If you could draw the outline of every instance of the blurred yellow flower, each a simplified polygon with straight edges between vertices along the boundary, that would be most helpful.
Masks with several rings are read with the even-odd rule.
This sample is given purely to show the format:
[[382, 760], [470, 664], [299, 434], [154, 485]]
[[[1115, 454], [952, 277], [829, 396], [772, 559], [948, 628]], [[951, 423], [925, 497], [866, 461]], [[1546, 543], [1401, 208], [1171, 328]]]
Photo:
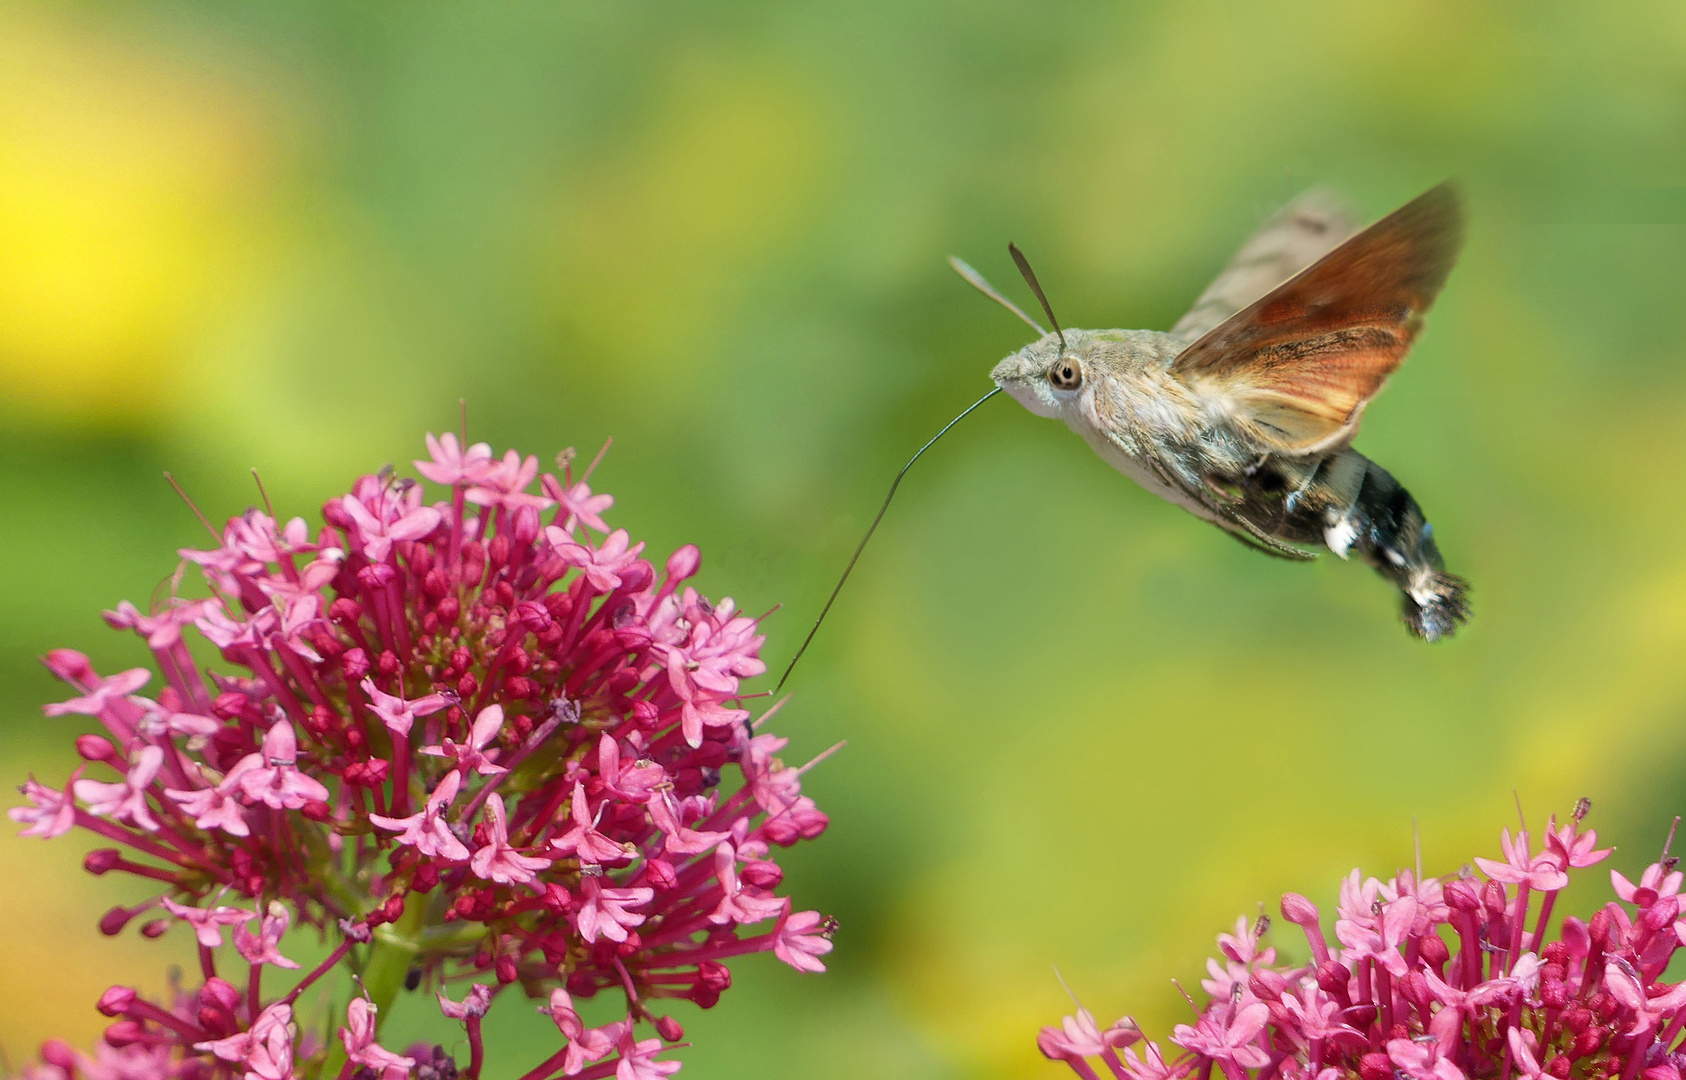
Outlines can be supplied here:
[[265, 133], [240, 87], [212, 72], [174, 63], [164, 50], [144, 49], [74, 21], [31, 17], [13, 7], [0, 23], [0, 395], [12, 405], [52, 420], [135, 428], [151, 426], [168, 395], [170, 370], [235, 287], [261, 225], [261, 200], [271, 157]]

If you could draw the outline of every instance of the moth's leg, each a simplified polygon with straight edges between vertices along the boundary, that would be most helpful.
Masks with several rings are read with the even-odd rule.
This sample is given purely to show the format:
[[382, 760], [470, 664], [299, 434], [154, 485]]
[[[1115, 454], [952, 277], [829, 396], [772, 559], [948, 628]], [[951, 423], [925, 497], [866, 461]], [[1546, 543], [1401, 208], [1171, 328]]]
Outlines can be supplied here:
[[1305, 470], [1303, 475], [1287, 494], [1284, 499], [1284, 509], [1287, 514], [1292, 515], [1309, 492], [1313, 490], [1327, 463], [1327, 459], [1318, 461], [1315, 467]]
[[1250, 537], [1219, 526], [1225, 534], [1250, 549], [1271, 557], [1296, 562], [1310, 561], [1316, 558], [1315, 554], [1283, 545], [1267, 546]]
[[1235, 506], [1239, 505], [1245, 501], [1246, 494], [1231, 483], [1227, 483], [1220, 478], [1209, 475], [1204, 475], [1200, 478], [1203, 486], [1208, 493], [1228, 505]]
[[[1317, 558], [1316, 553], [1306, 551], [1283, 542], [1265, 532], [1242, 516], [1231, 513], [1224, 516], [1246, 531], [1248, 535], [1260, 545], [1276, 556], [1293, 561], [1311, 561]], [[1212, 507], [1216, 512], [1220, 508]]]

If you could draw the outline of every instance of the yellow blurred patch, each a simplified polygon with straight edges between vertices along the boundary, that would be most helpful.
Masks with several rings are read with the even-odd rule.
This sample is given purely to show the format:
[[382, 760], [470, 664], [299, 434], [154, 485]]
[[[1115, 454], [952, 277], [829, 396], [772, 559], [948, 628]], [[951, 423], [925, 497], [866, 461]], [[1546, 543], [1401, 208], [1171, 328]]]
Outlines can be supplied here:
[[1602, 786], [1634, 764], [1618, 755], [1590, 755], [1590, 735], [1621, 732], [1623, 741], [1659, 752], [1678, 744], [1679, 703], [1686, 694], [1686, 667], [1680, 659], [1686, 648], [1686, 565], [1661, 562], [1612, 596], [1602, 610], [1586, 612], [1584, 617], [1601, 631], [1574, 651], [1542, 658], [1539, 669], [1553, 674], [1534, 689], [1523, 715], [1528, 720], [1516, 736], [1526, 774], [1555, 782]]
[[0, 832], [0, 908], [0, 952], [8, 978], [0, 979], [0, 1043], [16, 1067], [33, 1058], [43, 1038], [57, 1037], [85, 1050], [110, 1021], [93, 1008], [101, 993], [112, 984], [130, 985], [152, 995], [163, 993], [167, 966], [192, 964], [191, 937], [178, 932], [158, 942], [141, 939], [133, 923], [120, 938], [103, 937], [96, 925], [101, 914], [116, 902], [130, 903], [148, 894], [141, 884], [120, 874], [96, 881], [79, 868], [81, 855], [93, 845], [72, 834], [50, 841], [20, 837], [9, 821]]
[[14, 8], [0, 21], [0, 398], [59, 421], [150, 426], [188, 341], [231, 291], [254, 245], [252, 211], [269, 159], [263, 131], [238, 88], [205, 71], [171, 63], [160, 50], [143, 51], [72, 21], [37, 20]]

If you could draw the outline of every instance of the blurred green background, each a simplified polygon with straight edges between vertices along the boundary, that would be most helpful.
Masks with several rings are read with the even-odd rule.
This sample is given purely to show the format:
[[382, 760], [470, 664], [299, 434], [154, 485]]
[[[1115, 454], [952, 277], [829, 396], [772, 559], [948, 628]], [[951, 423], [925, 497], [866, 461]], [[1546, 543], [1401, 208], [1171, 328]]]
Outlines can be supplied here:
[[[1265, 560], [1129, 484], [1063, 428], [1000, 399], [956, 429], [916, 469], [803, 667], [778, 723], [799, 760], [844, 737], [850, 746], [806, 779], [834, 827], [790, 858], [790, 890], [843, 921], [829, 975], [800, 976], [765, 956], [736, 963], [737, 986], [712, 1013], [688, 1012], [687, 1077], [993, 1077], [1059, 1075], [1034, 1054], [1035, 1029], [1069, 1009], [1051, 964], [1104, 1020], [1130, 1010], [1156, 1035], [1185, 1017], [1167, 980], [1197, 981], [1214, 933], [1291, 887], [1329, 906], [1344, 871], [1408, 865], [1414, 816], [1431, 874], [1492, 851], [1518, 796], [1534, 825], [1586, 793], [1626, 872], [1652, 859], [1686, 782], [1685, 370], [1680, 348], [1686, 241], [1686, 10], [1677, 4], [1386, 2], [1041, 4], [276, 3], [8, 4], [0, 8], [0, 537], [0, 781], [68, 773], [72, 727], [38, 712], [63, 695], [34, 657], [70, 645], [113, 667], [145, 662], [139, 642], [103, 627], [100, 609], [148, 597], [202, 532], [159, 476], [168, 467], [217, 519], [256, 501], [246, 470], [258, 467], [283, 513], [311, 513], [358, 474], [419, 455], [423, 431], [454, 429], [465, 397], [473, 436], [542, 455], [616, 439], [597, 479], [618, 498], [613, 517], [658, 552], [700, 543], [705, 590], [765, 610], [774, 671], [789, 658], [901, 461], [985, 386], [987, 369], [1027, 335], [944, 266], [958, 252], [1020, 298], [1003, 245], [1022, 243], [1067, 324], [1166, 328], [1269, 209], [1311, 183], [1333, 183], [1373, 218], [1449, 175], [1470, 195], [1470, 242], [1415, 354], [1368, 414], [1358, 445], [1406, 482], [1432, 516], [1451, 567], [1475, 582], [1475, 621], [1455, 642], [1425, 648], [1397, 625], [1391, 591], [1359, 565]], [[137, 889], [81, 873], [75, 844], [17, 840], [0, 829], [0, 1039], [16, 1061], [48, 1034], [88, 1041], [102, 1024], [90, 1003], [113, 980], [156, 988], [186, 940], [99, 939], [97, 913]], [[555, 1032], [517, 1005], [496, 1013], [495, 1073], [547, 1054]]]

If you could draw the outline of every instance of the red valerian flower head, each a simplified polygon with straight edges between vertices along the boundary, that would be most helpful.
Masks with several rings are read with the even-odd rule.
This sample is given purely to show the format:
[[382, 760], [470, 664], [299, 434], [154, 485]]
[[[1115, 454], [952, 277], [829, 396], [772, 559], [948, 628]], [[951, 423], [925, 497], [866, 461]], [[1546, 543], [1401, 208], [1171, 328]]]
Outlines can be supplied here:
[[[1129, 1020], [1103, 1032], [1085, 1010], [1039, 1033], [1039, 1048], [1087, 1080], [1097, 1080], [1103, 1069], [1119, 1080], [1166, 1080], [1220, 1074], [1228, 1080], [1678, 1080], [1686, 1063], [1686, 984], [1663, 981], [1670, 960], [1686, 937], [1678, 896], [1682, 878], [1667, 853], [1634, 883], [1615, 872], [1611, 876], [1617, 896], [1587, 920], [1571, 917], [1552, 928], [1553, 908], [1572, 871], [1593, 865], [1609, 854], [1581, 824], [1588, 807], [1584, 800], [1567, 826], [1551, 823], [1544, 851], [1532, 852], [1527, 832], [1502, 834], [1502, 859], [1476, 859], [1486, 874], [1422, 880], [1407, 871], [1386, 882], [1354, 873], [1340, 885], [1336, 931], [1346, 950], [1330, 953], [1314, 903], [1296, 892], [1282, 896], [1281, 911], [1306, 937], [1312, 960], [1306, 965], [1279, 964], [1244, 921], [1218, 941], [1227, 965], [1219, 992], [1201, 1005], [1195, 1023], [1177, 1026], [1168, 1041], [1183, 1052], [1170, 1058], [1151, 1041], [1140, 1056], [1108, 1036]], [[1531, 893], [1544, 895], [1531, 909]]]
[[[775, 757], [785, 740], [753, 730], [740, 681], [762, 673], [760, 622], [688, 585], [701, 556], [686, 545], [657, 569], [627, 532], [604, 520], [614, 501], [569, 471], [540, 475], [537, 458], [430, 434], [418, 472], [445, 492], [382, 471], [325, 504], [320, 527], [254, 510], [230, 520], [212, 548], [179, 553], [204, 576], [206, 595], [172, 596], [147, 613], [125, 602], [106, 615], [110, 626], [139, 634], [157, 665], [102, 677], [82, 654], [59, 649], [45, 660], [73, 691], [47, 715], [93, 717], [103, 731], [77, 741], [85, 763], [61, 790], [30, 781], [11, 816], [30, 835], [52, 838], [78, 825], [117, 845], [88, 855], [90, 871], [135, 873], [160, 890], [151, 900], [107, 914], [101, 928], [115, 934], [148, 909], [147, 937], [176, 928], [195, 937], [204, 984], [166, 1008], [127, 991], [109, 997], [106, 1054], [149, 1054], [149, 1076], [214, 1080], [444, 1070], [442, 1053], [398, 1055], [380, 1046], [377, 1024], [402, 983], [436, 991], [444, 1019], [462, 1023], [472, 1057], [462, 1073], [477, 1078], [483, 1065], [480, 1019], [501, 996], [546, 996], [565, 1042], [550, 1072], [654, 1078], [672, 1073], [680, 1023], [653, 1010], [663, 997], [712, 1006], [730, 984], [729, 959], [764, 950], [800, 971], [822, 971], [836, 923], [783, 897], [775, 850], [821, 835], [829, 820], [801, 790], [802, 772]], [[356, 948], [363, 993], [330, 1028], [301, 1030], [296, 1019], [325, 1013], [294, 1004]], [[329, 940], [331, 954], [283, 995], [275, 969], [297, 967], [287, 930], [310, 927]], [[624, 1018], [588, 1030], [572, 1004], [606, 990], [625, 997]], [[135, 1076], [74, 1055], [50, 1064], [68, 1077]], [[188, 641], [197, 632], [221, 662], [205, 666]], [[465, 981], [474, 987], [460, 1004], [440, 991]]]

